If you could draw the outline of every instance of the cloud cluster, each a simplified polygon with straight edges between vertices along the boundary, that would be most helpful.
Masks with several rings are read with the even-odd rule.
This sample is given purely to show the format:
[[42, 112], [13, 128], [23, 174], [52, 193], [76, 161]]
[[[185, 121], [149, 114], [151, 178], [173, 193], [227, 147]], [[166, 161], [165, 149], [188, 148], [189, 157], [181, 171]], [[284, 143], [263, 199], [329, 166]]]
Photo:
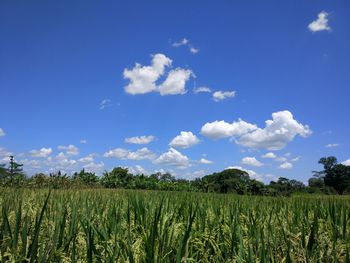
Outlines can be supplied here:
[[191, 166], [189, 158], [181, 153], [175, 149], [174, 148], [170, 148], [169, 151], [162, 154], [155, 160], [154, 159], [154, 164], [158, 164], [175, 166], [179, 168], [187, 168]]
[[0, 128], [0, 137], [7, 135], [6, 134], [2, 128]]
[[52, 148], [46, 148], [44, 147], [38, 150], [31, 150], [30, 153], [32, 157], [41, 158], [45, 158], [49, 156], [52, 152]]
[[350, 166], [350, 159], [348, 159], [344, 161], [343, 160], [342, 164], [348, 166]]
[[211, 139], [218, 139], [232, 137], [240, 136], [249, 132], [257, 129], [257, 126], [255, 124], [251, 124], [239, 119], [239, 120], [232, 123], [228, 123], [222, 120], [220, 121], [216, 121], [203, 125], [201, 129], [201, 134]]
[[151, 135], [149, 136], [138, 136], [125, 138], [125, 140], [123, 140], [127, 143], [134, 144], [148, 144], [155, 140], [155, 136]]
[[309, 30], [313, 32], [324, 31], [324, 30], [329, 31], [331, 30], [330, 26], [328, 24], [328, 18], [327, 18], [329, 14], [327, 12], [323, 11], [319, 13], [318, 16], [317, 20], [316, 20], [312, 22], [308, 25]]
[[184, 148], [182, 149], [188, 148], [194, 145], [199, 143], [200, 141], [197, 137], [196, 135], [189, 131], [181, 131], [180, 135], [179, 135], [172, 139], [172, 140], [169, 144], [169, 146], [174, 147], [175, 147]]
[[68, 155], [79, 155], [79, 149], [75, 146], [71, 144], [70, 145], [64, 146], [60, 146], [56, 147], [60, 150], [66, 151], [64, 152]]
[[156, 158], [155, 154], [147, 148], [145, 147], [142, 148], [135, 151], [134, 152], [126, 149], [121, 148], [117, 148], [107, 151], [109, 152], [104, 153], [104, 157], [111, 157], [123, 160], [144, 160], [149, 159], [147, 160], [152, 160]]
[[243, 146], [257, 149], [261, 148], [269, 150], [279, 150], [283, 148], [298, 135], [305, 137], [309, 136], [312, 132], [307, 125], [303, 125], [295, 120], [291, 112], [287, 111], [280, 111], [272, 114], [272, 120], [267, 120], [264, 128], [260, 128], [253, 124], [248, 123], [240, 119], [236, 122], [230, 123], [223, 121], [216, 121], [202, 125], [201, 133], [205, 136], [212, 139], [218, 139], [228, 137], [233, 137], [236, 143]]
[[158, 92], [162, 95], [173, 95], [182, 94], [186, 93], [186, 83], [193, 74], [191, 70], [179, 68], [174, 69], [170, 70], [166, 78], [162, 83], [158, 85], [157, 82], [165, 73], [165, 69], [171, 66], [172, 60], [163, 54], [158, 53], [152, 56], [152, 61], [150, 66], [143, 66], [138, 63], [130, 70], [126, 68], [123, 73], [124, 78], [130, 81], [128, 85], [124, 87], [125, 92], [133, 95], [140, 94], [144, 94], [152, 92]]

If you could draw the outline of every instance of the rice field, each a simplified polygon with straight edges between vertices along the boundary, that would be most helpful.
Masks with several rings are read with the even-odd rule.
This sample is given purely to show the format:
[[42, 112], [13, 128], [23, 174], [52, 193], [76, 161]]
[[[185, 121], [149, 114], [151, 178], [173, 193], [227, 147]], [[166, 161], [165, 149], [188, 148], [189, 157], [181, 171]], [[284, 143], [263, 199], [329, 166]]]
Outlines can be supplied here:
[[0, 189], [0, 262], [349, 262], [350, 238], [350, 197], [302, 196], [287, 198], [240, 196], [216, 194], [96, 189], [92, 190], [57, 190], [49, 192], [48, 190]]

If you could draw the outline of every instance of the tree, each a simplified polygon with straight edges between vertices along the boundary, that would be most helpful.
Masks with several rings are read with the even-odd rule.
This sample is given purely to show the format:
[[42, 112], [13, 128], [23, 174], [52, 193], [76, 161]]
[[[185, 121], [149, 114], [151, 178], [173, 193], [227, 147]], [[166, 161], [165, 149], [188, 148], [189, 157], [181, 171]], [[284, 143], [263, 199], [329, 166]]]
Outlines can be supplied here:
[[105, 187], [110, 188], [117, 188], [119, 187], [126, 188], [131, 180], [132, 180], [133, 176], [128, 173], [128, 169], [120, 167], [116, 167], [110, 172], [104, 172], [102, 179], [101, 177], [101, 182]]
[[328, 186], [332, 187], [336, 190], [338, 194], [342, 195], [345, 191], [345, 190], [350, 189], [350, 166], [347, 166], [342, 164], [338, 164], [337, 161], [336, 157], [330, 156], [332, 157], [324, 157], [319, 160], [319, 163], [323, 165], [324, 166], [324, 170], [323, 171], [315, 172], [315, 176], [319, 178], [323, 178], [324, 182], [325, 185]]

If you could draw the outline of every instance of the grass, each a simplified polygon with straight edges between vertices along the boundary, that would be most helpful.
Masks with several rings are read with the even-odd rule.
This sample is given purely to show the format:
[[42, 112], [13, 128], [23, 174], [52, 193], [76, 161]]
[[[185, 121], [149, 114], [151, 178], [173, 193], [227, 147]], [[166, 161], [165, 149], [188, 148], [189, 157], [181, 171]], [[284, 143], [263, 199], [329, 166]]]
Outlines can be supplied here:
[[0, 262], [230, 262], [349, 262], [350, 238], [350, 197], [300, 196], [289, 198], [257, 197], [213, 194], [115, 190], [98, 189], [94, 190], [59, 190], [50, 192], [46, 190], [1, 189], [0, 198]]

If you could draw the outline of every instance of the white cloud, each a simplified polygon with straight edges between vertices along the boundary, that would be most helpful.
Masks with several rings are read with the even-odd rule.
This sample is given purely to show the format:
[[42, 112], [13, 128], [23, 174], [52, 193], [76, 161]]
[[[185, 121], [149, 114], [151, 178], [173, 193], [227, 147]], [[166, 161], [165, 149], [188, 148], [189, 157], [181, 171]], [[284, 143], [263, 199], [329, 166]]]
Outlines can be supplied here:
[[317, 20], [316, 20], [312, 22], [308, 25], [309, 30], [313, 32], [321, 31], [325, 30], [330, 31], [331, 29], [329, 25], [328, 24], [328, 20], [327, 18], [329, 14], [327, 12], [323, 11], [319, 13], [318, 16]]
[[188, 148], [194, 145], [199, 143], [200, 141], [197, 137], [196, 135], [189, 131], [188, 132], [184, 131], [181, 131], [180, 135], [179, 135], [172, 139], [172, 140], [169, 144], [170, 146], [175, 147], [184, 148]]
[[192, 46], [191, 45], [189, 49], [192, 54], [195, 54], [199, 52], [199, 49]]
[[52, 148], [46, 148], [44, 147], [38, 150], [31, 150], [30, 153], [32, 157], [43, 158], [45, 158], [49, 156], [52, 152]]
[[336, 143], [332, 143], [334, 144], [328, 144], [324, 146], [327, 148], [332, 148], [337, 147], [340, 145]]
[[195, 88], [194, 87], [193, 92], [194, 94], [203, 93], [210, 93], [212, 92], [210, 88], [209, 87], [201, 86], [202, 87]]
[[0, 137], [7, 135], [6, 134], [2, 128], [0, 128]]
[[221, 101], [227, 98], [231, 98], [235, 97], [235, 91], [217, 91], [213, 93], [213, 97], [214, 101], [219, 102], [217, 101]]
[[294, 118], [291, 112], [287, 111], [280, 111], [272, 114], [272, 120], [267, 120], [265, 128], [258, 128], [255, 130], [240, 137], [237, 143], [244, 146], [254, 148], [262, 148], [270, 150], [279, 150], [285, 147], [287, 143], [293, 140], [296, 135], [301, 135], [299, 136], [305, 137], [310, 136], [312, 132], [307, 125], [302, 124], [297, 122]]
[[209, 160], [208, 160], [204, 158], [201, 158], [199, 161], [200, 163], [205, 164], [211, 164], [214, 162]]
[[[0, 147], [0, 157], [5, 157], [8, 158], [11, 154], [12, 156], [12, 153], [8, 151], [8, 150], [3, 147]], [[7, 162], [7, 159], [6, 160]]]
[[90, 163], [94, 162], [94, 154], [90, 154], [86, 156], [79, 159], [78, 161], [81, 162], [86, 163]]
[[290, 160], [292, 162], [296, 162], [300, 160], [300, 156], [299, 156], [297, 157], [296, 157]]
[[125, 91], [126, 92], [133, 95], [139, 94], [143, 94], [151, 92], [158, 92], [162, 95], [170, 95], [185, 94], [186, 90], [185, 86], [190, 77], [194, 76], [191, 70], [179, 68], [174, 69], [169, 71], [167, 76], [163, 83], [158, 86], [156, 82], [160, 77], [164, 75], [166, 67], [170, 67], [172, 63], [171, 59], [162, 54], [157, 54], [152, 57], [152, 62], [151, 66], [143, 66], [137, 63], [133, 69], [125, 69], [123, 74], [125, 79], [129, 79], [130, 81], [128, 85], [124, 87]]
[[143, 160], [147, 159], [152, 160], [156, 157], [154, 153], [147, 148], [145, 147], [142, 148], [137, 150], [133, 152], [126, 149], [120, 148], [116, 148], [109, 151], [104, 154], [104, 157], [113, 157], [118, 159], [127, 160]]
[[83, 144], [87, 144], [87, 140], [83, 139], [79, 141], [81, 142], [79, 143]]
[[126, 92], [133, 95], [138, 94], [143, 94], [158, 90], [157, 89], [156, 81], [164, 74], [165, 67], [169, 67], [173, 61], [171, 59], [162, 54], [157, 54], [152, 57], [152, 62], [151, 66], [141, 66], [140, 64], [136, 63], [135, 67], [131, 70], [125, 69], [123, 73], [125, 79], [129, 79], [130, 83], [124, 88]]
[[84, 165], [83, 164], [83, 168], [88, 172], [91, 172], [99, 174], [102, 173], [102, 172], [104, 168], [104, 163], [102, 162], [98, 163], [92, 162], [90, 162], [88, 163]]
[[292, 169], [293, 168], [293, 164], [288, 162], [286, 162], [282, 163], [279, 167], [281, 169]]
[[269, 152], [261, 156], [263, 158], [268, 158], [273, 159], [277, 158], [277, 155], [272, 152]]
[[203, 125], [201, 129], [201, 134], [202, 134], [207, 137], [213, 139], [217, 139], [238, 136], [240, 136], [249, 132], [257, 129], [257, 126], [253, 124], [248, 123], [240, 119], [237, 121], [232, 123], [228, 123], [222, 120], [220, 121], [216, 121]]
[[254, 157], [244, 157], [241, 161], [241, 163], [247, 165], [251, 166], [260, 167], [264, 165], [264, 164], [259, 161]]
[[344, 161], [343, 160], [342, 164], [348, 166], [350, 166], [350, 159], [348, 159]]
[[133, 175], [142, 174], [146, 175], [150, 174], [145, 168], [140, 165], [136, 165], [132, 167], [127, 167], [130, 173], [135, 174]]
[[191, 43], [190, 45], [190, 41], [188, 39], [184, 38], [183, 39], [177, 42], [175, 42], [171, 45], [174, 47], [188, 46], [186, 47], [188, 47], [190, 52], [193, 54], [195, 54], [199, 52], [199, 48], [195, 48]]
[[167, 78], [166, 79], [159, 87], [159, 91], [162, 96], [165, 95], [170, 95], [185, 94], [186, 92], [185, 86], [191, 75], [192, 75], [192, 71], [179, 68], [174, 69], [176, 70], [171, 70], [168, 74]]
[[188, 157], [180, 153], [180, 152], [173, 148], [170, 148], [168, 152], [164, 153], [157, 158], [154, 162], [156, 164], [163, 164], [168, 165], [175, 166], [179, 168], [186, 168], [191, 166], [190, 161]]
[[275, 158], [275, 161], [279, 162], [283, 162], [287, 161], [287, 158], [283, 157], [279, 157]]
[[71, 145], [63, 146], [58, 146], [58, 149], [61, 150], [66, 151], [64, 152], [68, 155], [77, 155], [79, 154], [79, 150], [76, 146], [69, 144]]
[[126, 138], [125, 139], [124, 141], [127, 143], [134, 144], [148, 144], [153, 141], [155, 140], [155, 136], [149, 135], [151, 136], [138, 136]]
[[186, 45], [189, 43], [189, 40], [185, 38], [183, 38], [183, 39], [177, 42], [175, 42], [171, 45], [174, 47], [178, 47]]
[[108, 107], [112, 106], [111, 100], [109, 99], [103, 99], [100, 103], [100, 107], [99, 105], [100, 110], [102, 110]]

